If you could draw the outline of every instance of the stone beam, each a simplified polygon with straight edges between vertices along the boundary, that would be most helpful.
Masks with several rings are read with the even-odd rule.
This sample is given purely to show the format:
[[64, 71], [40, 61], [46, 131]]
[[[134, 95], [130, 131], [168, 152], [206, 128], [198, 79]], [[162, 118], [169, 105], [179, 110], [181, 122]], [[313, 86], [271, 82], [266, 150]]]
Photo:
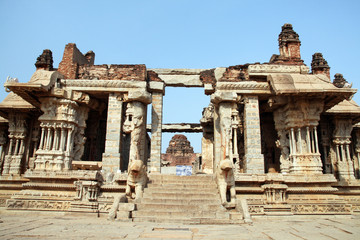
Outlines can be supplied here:
[[166, 86], [179, 87], [202, 87], [204, 86], [200, 79], [200, 73], [206, 69], [149, 69], [157, 73], [159, 78], [165, 82]]
[[[200, 124], [194, 123], [175, 123], [173, 124], [162, 124], [162, 132], [203, 132], [202, 127]], [[151, 126], [149, 123], [147, 126], [147, 132], [151, 132]]]

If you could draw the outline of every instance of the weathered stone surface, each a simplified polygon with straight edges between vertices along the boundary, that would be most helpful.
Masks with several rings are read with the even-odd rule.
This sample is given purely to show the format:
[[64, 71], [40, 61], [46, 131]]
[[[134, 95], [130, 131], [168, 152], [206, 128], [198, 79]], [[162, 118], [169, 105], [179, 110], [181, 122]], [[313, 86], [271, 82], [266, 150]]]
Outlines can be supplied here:
[[192, 87], [202, 87], [203, 83], [200, 79], [200, 73], [204, 70], [200, 69], [150, 69], [153, 71], [157, 73], [159, 78], [167, 85], [165, 86]]
[[[0, 135], [0, 205], [10, 210], [50, 211], [105, 214], [120, 221], [176, 221], [184, 223], [240, 223], [243, 215], [249, 223], [252, 216], [283, 215], [290, 216], [310, 214], [333, 215], [360, 214], [360, 126], [360, 108], [351, 98], [356, 92], [341, 74], [335, 74], [334, 83], [330, 81], [328, 64], [320, 53], [313, 54], [312, 73], [300, 57], [300, 37], [289, 24], [285, 24], [279, 36], [279, 55], [273, 55], [269, 63], [244, 64], [208, 69], [146, 69], [146, 65], [94, 65], [95, 54], [91, 51], [83, 54], [71, 43], [67, 45], [57, 71], [52, 71], [52, 52], [46, 49], [36, 62], [37, 70], [28, 83], [21, 83], [15, 78], [8, 77], [4, 87], [11, 92], [0, 105]], [[179, 87], [203, 87], [206, 95], [211, 95], [211, 102], [198, 123], [163, 124], [163, 103], [166, 86]], [[202, 153], [195, 154], [187, 139], [181, 135], [175, 135], [165, 155], [161, 155], [162, 132], [203, 132]], [[176, 171], [176, 165], [193, 165], [193, 176], [182, 177], [162, 174]], [[151, 123], [147, 123], [147, 106], [152, 103]], [[150, 183], [147, 177], [152, 174]]]

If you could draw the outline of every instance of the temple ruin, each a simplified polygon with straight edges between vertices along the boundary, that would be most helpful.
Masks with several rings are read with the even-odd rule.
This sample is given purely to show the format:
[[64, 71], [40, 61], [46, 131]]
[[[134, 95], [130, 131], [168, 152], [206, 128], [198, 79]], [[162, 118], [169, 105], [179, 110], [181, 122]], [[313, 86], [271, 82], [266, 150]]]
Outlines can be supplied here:
[[[47, 49], [36, 59], [35, 72], [26, 84], [9, 77], [4, 85], [8, 95], [0, 104], [0, 206], [10, 210], [77, 212], [133, 221], [209, 223], [240, 223], [251, 220], [252, 216], [283, 215], [330, 214], [353, 215], [360, 214], [360, 108], [352, 99], [357, 90], [339, 72], [331, 79], [330, 68], [322, 53], [313, 53], [310, 70], [301, 58], [299, 36], [290, 24], [284, 24], [278, 38], [279, 54], [274, 54], [267, 63], [254, 63], [209, 69], [147, 69], [145, 65], [95, 65], [95, 52], [81, 53], [74, 43], [66, 44], [62, 60], [56, 69], [53, 65], [52, 52]], [[197, 123], [163, 124], [163, 99], [167, 87], [203, 88], [211, 100]], [[202, 153], [196, 156], [189, 145], [179, 152], [176, 141], [187, 141], [177, 134], [167, 153], [180, 156], [177, 160], [161, 157], [162, 132], [201, 132]], [[164, 170], [171, 161], [173, 166], [197, 163], [193, 176], [177, 176]], [[147, 123], [147, 114], [151, 114], [151, 122]], [[152, 111], [146, 112], [150, 103]]]

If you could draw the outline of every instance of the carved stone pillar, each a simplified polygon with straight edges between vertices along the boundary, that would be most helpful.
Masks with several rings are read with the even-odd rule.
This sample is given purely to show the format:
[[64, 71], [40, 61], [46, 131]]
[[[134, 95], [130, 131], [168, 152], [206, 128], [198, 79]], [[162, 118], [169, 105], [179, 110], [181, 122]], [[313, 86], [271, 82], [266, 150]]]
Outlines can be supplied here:
[[285, 117], [283, 112], [279, 110], [278, 110], [274, 112], [274, 116], [275, 128], [277, 131], [278, 139], [276, 142], [276, 146], [281, 150], [280, 161], [280, 169], [281, 173], [286, 174], [290, 172], [290, 161], [289, 157], [290, 151], [293, 151], [293, 147], [294, 148], [292, 139], [294, 134], [293, 135], [293, 131], [286, 130], [285, 125]]
[[277, 145], [283, 151], [280, 158], [281, 166], [281, 171], [284, 173], [322, 173], [322, 164], [318, 147], [317, 126], [320, 119], [320, 114], [323, 109], [323, 100], [319, 99], [310, 100], [308, 99], [295, 99], [289, 98], [288, 102], [284, 107], [277, 109], [274, 113], [275, 126], [278, 132], [279, 139]]
[[163, 101], [163, 93], [161, 92], [153, 92], [152, 95], [152, 114], [151, 137], [151, 145], [150, 168], [150, 172], [156, 172], [160, 173], [161, 161], [161, 151], [162, 133], [162, 129]]
[[25, 114], [11, 112], [9, 115], [9, 140], [10, 142], [8, 152], [5, 157], [4, 161], [3, 172], [4, 175], [9, 174], [17, 175], [21, 174], [22, 162], [23, 157], [24, 153], [24, 141], [26, 137], [27, 133], [27, 126], [25, 118], [26, 118]]
[[71, 169], [71, 164], [75, 156], [78, 158], [79, 151], [75, 151], [81, 147], [81, 141], [74, 141], [74, 139], [84, 139], [84, 132], [83, 130], [86, 126], [86, 121], [88, 114], [88, 107], [80, 106], [74, 101], [65, 99], [49, 98], [45, 98], [40, 101], [42, 101], [41, 108], [44, 114], [39, 117], [41, 132], [40, 144], [36, 153], [35, 166], [35, 170], [47, 170], [54, 171], [67, 170]]
[[352, 119], [336, 118], [334, 119], [335, 129], [333, 135], [333, 148], [335, 148], [336, 155], [336, 159], [334, 164], [334, 168], [337, 174], [340, 179], [349, 180], [355, 179], [354, 168], [354, 164], [351, 158], [350, 153], [351, 135], [352, 127]]
[[109, 94], [106, 133], [105, 151], [103, 154], [102, 162], [103, 166], [102, 168], [104, 172], [108, 173], [116, 173], [122, 169], [122, 163], [121, 150], [122, 144], [121, 137], [122, 139], [123, 105], [123, 95], [118, 93], [111, 93]]
[[4, 126], [1, 126], [0, 129], [0, 176], [3, 168], [4, 160], [4, 159], [6, 152], [6, 142], [7, 144], [6, 129], [8, 127]]
[[147, 160], [146, 158], [145, 160], [146, 150], [146, 106], [144, 103], [137, 101], [132, 101], [127, 104], [126, 114], [126, 118], [124, 122], [123, 128], [124, 132], [131, 135], [130, 149], [129, 156], [129, 165], [134, 160], [142, 160], [145, 164]]
[[200, 121], [201, 124], [203, 129], [202, 146], [202, 172], [209, 174], [215, 173], [214, 172], [214, 119], [214, 106], [211, 102], [208, 107], [204, 108], [202, 115], [202, 119]]
[[245, 102], [244, 111], [244, 143], [245, 149], [246, 171], [248, 173], [257, 173], [259, 174], [264, 173], [264, 157], [261, 153], [261, 137], [260, 124], [259, 105], [257, 96], [246, 96], [244, 102]]

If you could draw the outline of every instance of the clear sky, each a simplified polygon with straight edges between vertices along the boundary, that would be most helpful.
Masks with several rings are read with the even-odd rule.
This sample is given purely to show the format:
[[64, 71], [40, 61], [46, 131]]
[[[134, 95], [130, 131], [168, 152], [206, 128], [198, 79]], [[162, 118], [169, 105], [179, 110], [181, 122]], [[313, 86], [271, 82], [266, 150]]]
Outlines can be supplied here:
[[[7, 76], [16, 77], [22, 82], [28, 82], [35, 69], [34, 62], [44, 49], [52, 49], [55, 68], [59, 65], [66, 44], [72, 42], [84, 53], [90, 50], [96, 52], [95, 64], [146, 64], [147, 68], [211, 68], [258, 62], [267, 62], [273, 54], [278, 54], [278, 36], [284, 23], [291, 23], [300, 36], [302, 58], [309, 67], [314, 52], [321, 52], [331, 67], [331, 76], [340, 72], [356, 88], [360, 87], [359, 59], [360, 55], [360, 0], [294, 1], [266, 0], [262, 1], [250, 0], [246, 1], [184, 0], [175, 1], [169, 0], [85, 1], [63, 0], [59, 1], [41, 0], [0, 0], [0, 84], [3, 85]], [[203, 89], [178, 89], [166, 88], [164, 111], [164, 122], [198, 122], [201, 117], [202, 108], [208, 104], [209, 98], [204, 95]], [[196, 153], [201, 151], [200, 134], [190, 139]], [[163, 151], [165, 151], [171, 136], [165, 133], [163, 141]], [[0, 101], [7, 95], [3, 89], [0, 93]], [[360, 104], [359, 93], [353, 98]]]

